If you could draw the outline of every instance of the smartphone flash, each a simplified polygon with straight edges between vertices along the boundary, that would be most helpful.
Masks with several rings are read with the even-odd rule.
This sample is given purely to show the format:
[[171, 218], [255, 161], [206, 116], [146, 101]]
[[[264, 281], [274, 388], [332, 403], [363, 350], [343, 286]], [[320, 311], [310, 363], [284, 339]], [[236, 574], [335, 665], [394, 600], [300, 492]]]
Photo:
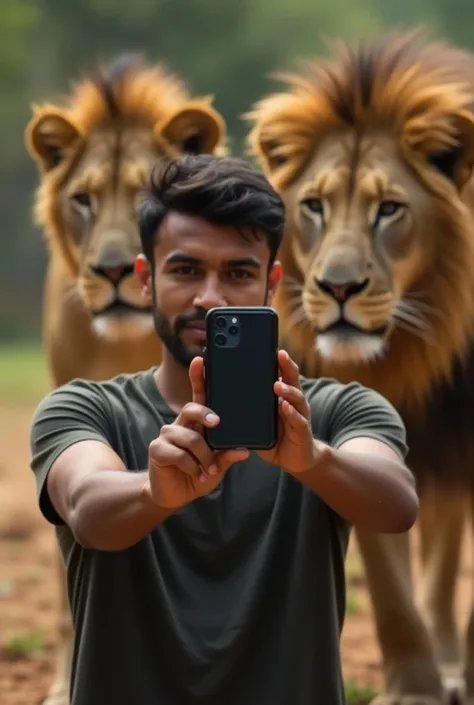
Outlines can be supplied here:
[[235, 324], [237, 323], [237, 318], [233, 317], [235, 318], [232, 318], [232, 323]]

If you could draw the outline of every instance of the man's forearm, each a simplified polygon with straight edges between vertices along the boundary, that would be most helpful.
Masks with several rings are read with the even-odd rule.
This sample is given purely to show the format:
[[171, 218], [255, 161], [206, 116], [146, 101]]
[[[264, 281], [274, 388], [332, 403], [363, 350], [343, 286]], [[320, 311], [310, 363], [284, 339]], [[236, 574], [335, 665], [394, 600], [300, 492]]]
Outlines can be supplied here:
[[160, 508], [154, 504], [148, 490], [148, 472], [130, 472], [106, 470], [85, 476], [71, 492], [68, 522], [78, 542], [85, 548], [107, 551], [118, 551], [131, 547], [148, 534], [171, 514], [172, 510]]
[[319, 460], [313, 469], [294, 476], [313, 489], [330, 507], [351, 524], [382, 533], [396, 533], [408, 531], [416, 520], [419, 505], [413, 476], [403, 464], [372, 453], [361, 453], [334, 449], [318, 444], [323, 449]]

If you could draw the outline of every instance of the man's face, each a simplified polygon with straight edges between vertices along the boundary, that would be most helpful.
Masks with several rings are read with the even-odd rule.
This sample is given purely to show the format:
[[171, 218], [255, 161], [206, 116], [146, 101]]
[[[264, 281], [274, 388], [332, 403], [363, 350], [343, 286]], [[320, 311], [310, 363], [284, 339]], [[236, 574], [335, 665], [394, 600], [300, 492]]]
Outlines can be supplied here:
[[156, 330], [163, 343], [177, 362], [187, 367], [195, 356], [201, 354], [205, 345], [205, 314], [211, 308], [221, 306], [246, 306], [269, 305], [280, 278], [280, 267], [277, 262], [268, 272], [270, 254], [267, 242], [263, 236], [258, 240], [251, 237], [245, 239], [233, 228], [214, 225], [201, 218], [171, 211], [163, 221], [154, 250], [155, 271], [152, 282], [149, 263], [142, 260], [141, 269], [137, 270], [142, 284], [145, 299], [152, 302]]

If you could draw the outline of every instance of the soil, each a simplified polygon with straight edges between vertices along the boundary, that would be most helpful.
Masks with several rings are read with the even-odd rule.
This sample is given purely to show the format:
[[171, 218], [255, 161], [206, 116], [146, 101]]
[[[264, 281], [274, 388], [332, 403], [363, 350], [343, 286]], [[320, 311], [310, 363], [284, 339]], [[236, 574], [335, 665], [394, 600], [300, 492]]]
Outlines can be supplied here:
[[[0, 704], [5, 705], [39, 705], [45, 697], [53, 675], [53, 659], [56, 634], [56, 607], [58, 595], [53, 556], [54, 538], [52, 528], [47, 525], [37, 509], [33, 476], [29, 467], [29, 448], [28, 435], [32, 406], [7, 407], [0, 402], [0, 566]], [[355, 683], [360, 689], [369, 688], [377, 691], [381, 686], [380, 653], [375, 640], [372, 617], [362, 569], [355, 544], [352, 542], [347, 562], [349, 591], [348, 612], [343, 634], [342, 645], [344, 676], [356, 696]], [[464, 553], [463, 570], [459, 579], [456, 609], [461, 622], [465, 623], [470, 604], [473, 572], [471, 542], [467, 541]]]

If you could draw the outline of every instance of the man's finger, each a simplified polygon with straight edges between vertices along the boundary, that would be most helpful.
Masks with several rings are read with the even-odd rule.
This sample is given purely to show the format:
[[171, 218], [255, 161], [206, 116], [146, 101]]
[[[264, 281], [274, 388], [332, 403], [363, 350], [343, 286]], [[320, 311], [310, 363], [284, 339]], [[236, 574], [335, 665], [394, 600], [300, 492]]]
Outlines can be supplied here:
[[[216, 426], [219, 422], [219, 418], [212, 410], [205, 406], [195, 402], [188, 402], [182, 409], [175, 421], [174, 424], [190, 428], [194, 428], [194, 424], [201, 424], [206, 427], [211, 428]], [[163, 428], [161, 432], [163, 434]]]
[[202, 435], [194, 430], [175, 424], [168, 426], [169, 429], [164, 436], [167, 443], [171, 443], [190, 453], [195, 458], [197, 462], [206, 472], [213, 462], [214, 453], [208, 445]]
[[290, 357], [288, 353], [284, 350], [278, 350], [278, 359], [281, 377], [282, 381], [288, 385], [300, 389], [300, 380], [299, 369], [297, 365]]
[[215, 461], [218, 468], [220, 472], [225, 472], [230, 466], [239, 461], [242, 461], [247, 459], [249, 455], [249, 450], [230, 450], [217, 453], [215, 457]]
[[301, 389], [288, 385], [279, 379], [274, 386], [275, 392], [280, 398], [290, 403], [296, 410], [302, 416], [307, 420], [309, 420], [311, 416], [309, 405]]
[[204, 368], [204, 361], [202, 357], [198, 356], [192, 360], [189, 369], [189, 374], [192, 390], [192, 401], [198, 404], [204, 405], [206, 400], [205, 395]]
[[280, 407], [280, 412], [286, 425], [290, 427], [292, 431], [297, 433], [306, 432], [308, 425], [307, 419], [296, 410], [294, 406], [284, 399]]
[[202, 473], [202, 467], [193, 455], [188, 452], [184, 449], [172, 443], [164, 442], [150, 453], [150, 459], [151, 467], [158, 469], [162, 467], [173, 467], [186, 474], [192, 477], [199, 477]]

